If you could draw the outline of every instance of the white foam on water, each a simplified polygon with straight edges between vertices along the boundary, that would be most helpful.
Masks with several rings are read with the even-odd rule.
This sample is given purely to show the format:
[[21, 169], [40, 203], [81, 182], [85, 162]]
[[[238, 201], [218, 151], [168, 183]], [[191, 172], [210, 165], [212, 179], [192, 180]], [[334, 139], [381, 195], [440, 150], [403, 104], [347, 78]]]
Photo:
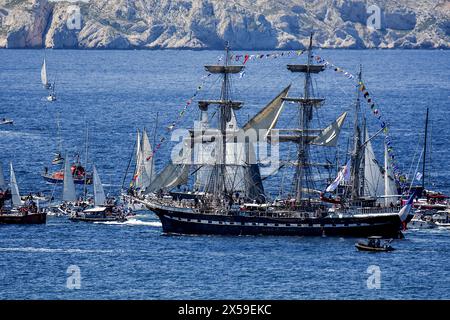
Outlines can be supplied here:
[[76, 248], [74, 249], [52, 248], [45, 248], [25, 247], [19, 247], [15, 248], [0, 248], [0, 252], [17, 252], [38, 253], [114, 253], [118, 251], [116, 250], [101, 250], [79, 249]]
[[97, 224], [118, 225], [126, 225], [143, 226], [160, 227], [162, 226], [161, 222], [157, 221], [146, 221], [135, 219], [130, 219], [124, 222], [113, 221], [99, 222], [94, 222]]

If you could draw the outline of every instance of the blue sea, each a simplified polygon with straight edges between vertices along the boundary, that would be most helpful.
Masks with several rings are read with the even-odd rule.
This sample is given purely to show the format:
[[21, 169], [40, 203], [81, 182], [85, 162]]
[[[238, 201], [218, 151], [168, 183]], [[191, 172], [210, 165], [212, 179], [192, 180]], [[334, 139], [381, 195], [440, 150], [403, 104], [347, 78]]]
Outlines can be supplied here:
[[[126, 223], [87, 224], [69, 222], [65, 217], [49, 217], [46, 225], [24, 226], [0, 225], [0, 299], [403, 299], [450, 299], [450, 230], [406, 230], [405, 239], [393, 242], [396, 251], [385, 254], [360, 253], [355, 250], [355, 239], [334, 238], [274, 237], [164, 236], [160, 224], [153, 213], [144, 211]], [[176, 120], [181, 128], [190, 128], [199, 115], [195, 101], [180, 118], [180, 112], [195, 92], [206, 73], [202, 65], [215, 63], [222, 52], [177, 50], [155, 51], [4, 50], [0, 50], [0, 118], [13, 118], [14, 126], [0, 126], [0, 160], [8, 180], [8, 162], [13, 163], [21, 194], [42, 191], [60, 198], [61, 188], [45, 183], [40, 176], [44, 168], [56, 169], [50, 162], [61, 141], [64, 153], [73, 155], [78, 152], [85, 163], [86, 132], [88, 127], [88, 167], [95, 163], [107, 193], [118, 194], [123, 184], [127, 186], [132, 176], [124, 177], [132, 153], [137, 129], [145, 127], [153, 135], [158, 113], [157, 138], [168, 135], [166, 127]], [[450, 108], [450, 56], [448, 51], [316, 50], [317, 54], [352, 74], [357, 74], [360, 63], [367, 89], [390, 128], [390, 134], [400, 170], [411, 177], [417, 167], [422, 145], [426, 107], [430, 108], [430, 150], [426, 180], [428, 187], [450, 194]], [[245, 75], [232, 81], [234, 97], [245, 102], [237, 117], [241, 125], [292, 82], [291, 97], [300, 94], [303, 87], [302, 78], [287, 71], [286, 64], [303, 62], [306, 57], [282, 57], [247, 61]], [[350, 112], [340, 140], [340, 164], [345, 160], [351, 128], [356, 89], [355, 82], [339, 72], [329, 69], [316, 78], [317, 94], [328, 98], [319, 111], [322, 123], [326, 124], [345, 111]], [[56, 80], [57, 102], [48, 103], [40, 81], [40, 68], [45, 55], [50, 81]], [[220, 81], [212, 76], [208, 78], [195, 99], [215, 98], [220, 90]], [[155, 156], [158, 171], [168, 162], [174, 142], [164, 142]], [[279, 191], [281, 178], [277, 175], [265, 181], [268, 195], [273, 198]], [[362, 105], [370, 131], [375, 134], [380, 125], [364, 101]], [[294, 106], [287, 106], [279, 124], [288, 128], [297, 111]], [[79, 270], [79, 289], [66, 285], [72, 280], [71, 267]], [[373, 140], [375, 151], [382, 161], [382, 138]], [[371, 270], [379, 270], [377, 287], [370, 286]], [[57, 122], [62, 127], [58, 135]]]

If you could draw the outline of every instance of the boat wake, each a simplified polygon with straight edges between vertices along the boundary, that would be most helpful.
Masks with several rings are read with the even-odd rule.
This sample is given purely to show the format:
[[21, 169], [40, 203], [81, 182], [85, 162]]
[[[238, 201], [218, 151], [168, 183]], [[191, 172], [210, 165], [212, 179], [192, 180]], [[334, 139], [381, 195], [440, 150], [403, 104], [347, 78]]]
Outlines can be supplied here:
[[114, 253], [117, 251], [115, 250], [100, 250], [94, 249], [96, 250], [86, 249], [74, 249], [52, 248], [45, 248], [25, 247], [19, 247], [15, 248], [0, 248], [0, 252], [17, 252], [38, 253]]
[[124, 222], [113, 221], [101, 222], [94, 222], [97, 224], [120, 225], [124, 225], [143, 226], [160, 227], [162, 226], [161, 222], [157, 221], [146, 221], [135, 219], [130, 219]]

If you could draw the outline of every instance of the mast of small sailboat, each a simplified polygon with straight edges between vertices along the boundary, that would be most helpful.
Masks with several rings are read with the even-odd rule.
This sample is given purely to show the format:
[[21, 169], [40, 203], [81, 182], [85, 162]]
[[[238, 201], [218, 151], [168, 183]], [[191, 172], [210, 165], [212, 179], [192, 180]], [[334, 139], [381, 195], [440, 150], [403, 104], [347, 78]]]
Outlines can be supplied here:
[[89, 132], [87, 124], [86, 125], [86, 134], [85, 153], [85, 160], [84, 179], [84, 184], [83, 189], [84, 187], [83, 193], [85, 198], [87, 198], [87, 172], [88, 154], [88, 144]]
[[422, 171], [422, 190], [426, 189], [425, 188], [426, 161], [427, 149], [428, 130], [429, 112], [429, 108], [427, 108], [426, 113], [425, 127], [424, 144], [423, 156]]

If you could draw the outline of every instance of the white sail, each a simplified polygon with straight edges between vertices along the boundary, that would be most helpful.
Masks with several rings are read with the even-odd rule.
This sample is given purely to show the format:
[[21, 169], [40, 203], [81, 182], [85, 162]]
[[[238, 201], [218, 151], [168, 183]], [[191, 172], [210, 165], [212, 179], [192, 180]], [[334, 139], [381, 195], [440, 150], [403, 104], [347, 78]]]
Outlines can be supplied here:
[[139, 130], [137, 130], [136, 152], [136, 166], [134, 178], [134, 187], [137, 189], [141, 189], [143, 185], [143, 182], [144, 176], [142, 172], [142, 150], [141, 135]]
[[63, 190], [63, 195], [62, 200], [68, 202], [75, 202], [76, 200], [76, 195], [75, 186], [71, 169], [71, 165], [67, 155], [65, 157], [64, 173]]
[[[214, 158], [213, 154], [214, 146], [212, 143], [194, 143], [194, 164], [198, 166], [195, 175], [194, 189], [199, 191], [203, 191], [208, 183], [212, 170], [212, 166], [210, 166], [214, 164]], [[204, 132], [209, 129], [209, 122], [208, 115], [207, 111], [201, 111], [201, 119], [199, 123], [195, 122], [197, 132]]]
[[312, 144], [321, 146], [334, 147], [338, 144], [337, 143], [341, 129], [347, 114], [347, 112], [345, 112], [340, 116], [331, 124], [320, 133], [311, 143]]
[[46, 62], [45, 58], [44, 58], [41, 70], [41, 80], [44, 87], [48, 87], [47, 71], [46, 68]]
[[274, 128], [278, 120], [284, 105], [284, 99], [287, 95], [290, 89], [290, 85], [281, 91], [283, 92], [278, 95], [262, 109], [242, 127], [246, 131], [250, 129], [258, 130], [262, 129], [269, 130]]
[[95, 166], [93, 166], [93, 174], [94, 194], [94, 203], [97, 207], [98, 206], [104, 205], [106, 198], [103, 186], [102, 185], [101, 181]]
[[[366, 144], [364, 152], [364, 196], [377, 197], [384, 195], [384, 179], [379, 162], [377, 160], [373, 150], [372, 145], [369, 140]], [[367, 139], [369, 137], [367, 127], [366, 129], [365, 135]]]
[[17, 207], [22, 205], [22, 202], [20, 196], [19, 190], [14, 171], [12, 163], [10, 163], [10, 185], [11, 189], [12, 203], [14, 207]]
[[[226, 143], [226, 156], [225, 160], [226, 164], [226, 168], [225, 181], [227, 190], [230, 190], [244, 192], [246, 189], [245, 176], [246, 178], [245, 143], [241, 142], [236, 142], [232, 141]], [[230, 120], [227, 124], [227, 131], [231, 132], [239, 130], [236, 117], [234, 111], [232, 111]]]
[[148, 137], [146, 130], [144, 129], [142, 136], [142, 153], [144, 168], [146, 172], [148, 180], [148, 185], [154, 177], [154, 167], [153, 154], [153, 150]]
[[5, 190], [7, 186], [6, 185], [5, 179], [4, 178], [4, 174], [2, 166], [2, 164], [0, 161], [0, 188], [1, 190]]

